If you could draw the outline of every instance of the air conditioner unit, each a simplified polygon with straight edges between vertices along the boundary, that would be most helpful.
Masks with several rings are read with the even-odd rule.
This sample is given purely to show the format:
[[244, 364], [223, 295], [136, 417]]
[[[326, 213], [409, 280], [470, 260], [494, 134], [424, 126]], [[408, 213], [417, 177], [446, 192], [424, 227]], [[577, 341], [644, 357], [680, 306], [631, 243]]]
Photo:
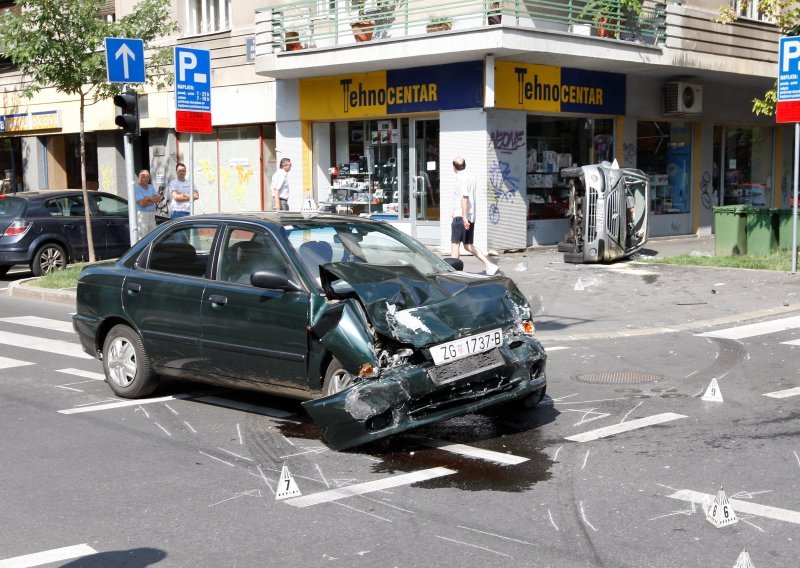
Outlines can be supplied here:
[[702, 112], [702, 85], [677, 81], [666, 83], [665, 96], [665, 114], [696, 114]]

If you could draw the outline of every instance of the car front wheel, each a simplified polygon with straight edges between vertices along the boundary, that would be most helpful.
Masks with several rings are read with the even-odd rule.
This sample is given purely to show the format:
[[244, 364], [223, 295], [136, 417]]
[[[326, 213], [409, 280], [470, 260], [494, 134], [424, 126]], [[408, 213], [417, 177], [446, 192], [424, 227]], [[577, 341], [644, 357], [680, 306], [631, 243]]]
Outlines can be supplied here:
[[151, 363], [140, 338], [134, 330], [125, 325], [117, 325], [111, 329], [104, 342], [103, 349], [103, 365], [107, 383], [117, 396], [128, 398], [139, 398], [151, 394], [157, 386], [157, 380], [152, 368]]
[[66, 268], [67, 260], [65, 250], [57, 244], [50, 243], [44, 245], [36, 251], [31, 264], [31, 270], [36, 277]]
[[330, 363], [325, 374], [323, 385], [323, 396], [326, 397], [337, 393], [345, 389], [354, 384], [353, 376], [348, 372], [338, 360], [334, 358]]

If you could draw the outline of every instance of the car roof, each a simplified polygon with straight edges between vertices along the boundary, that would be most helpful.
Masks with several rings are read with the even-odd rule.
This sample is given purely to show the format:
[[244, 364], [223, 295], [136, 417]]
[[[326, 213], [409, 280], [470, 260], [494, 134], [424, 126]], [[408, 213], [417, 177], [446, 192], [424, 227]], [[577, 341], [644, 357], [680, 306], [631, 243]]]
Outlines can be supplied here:
[[255, 221], [283, 226], [294, 223], [300, 223], [306, 225], [326, 226], [332, 223], [381, 224], [381, 222], [369, 218], [318, 213], [309, 216], [294, 212], [275, 212], [254, 211], [250, 212], [229, 212], [211, 213], [182, 218], [184, 220], [200, 220], [234, 222], [239, 221]]
[[[82, 189], [40, 189], [38, 190], [28, 190], [15, 193], [4, 194], [4, 197], [17, 197], [30, 200], [56, 196], [61, 196], [82, 195]], [[107, 192], [92, 190], [88, 190], [89, 193], [103, 195], [115, 195]]]

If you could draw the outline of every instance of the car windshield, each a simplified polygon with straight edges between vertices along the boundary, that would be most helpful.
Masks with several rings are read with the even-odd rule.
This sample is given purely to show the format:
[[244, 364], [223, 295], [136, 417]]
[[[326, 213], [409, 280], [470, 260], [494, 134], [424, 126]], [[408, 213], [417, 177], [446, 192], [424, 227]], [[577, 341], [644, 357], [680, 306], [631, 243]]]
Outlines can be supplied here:
[[20, 216], [25, 212], [27, 200], [13, 197], [0, 196], [0, 218], [11, 218]]
[[388, 225], [350, 221], [334, 222], [323, 225], [317, 223], [295, 223], [284, 226], [285, 235], [311, 276], [318, 277], [320, 265], [332, 262], [358, 262], [384, 266], [412, 266], [425, 275], [453, 270], [450, 266], [414, 239]]

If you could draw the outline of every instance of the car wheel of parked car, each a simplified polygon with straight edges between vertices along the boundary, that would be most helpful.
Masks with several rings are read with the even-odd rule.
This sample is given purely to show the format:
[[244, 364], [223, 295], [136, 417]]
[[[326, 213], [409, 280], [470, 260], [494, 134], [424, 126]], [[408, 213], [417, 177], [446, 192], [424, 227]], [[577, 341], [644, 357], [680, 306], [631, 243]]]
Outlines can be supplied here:
[[0, 266], [0, 277], [1, 277], [5, 276], [11, 267], [12, 266], [4, 265], [2, 266]]
[[329, 396], [337, 393], [352, 385], [354, 382], [353, 377], [343, 366], [338, 360], [334, 358], [329, 365], [324, 378], [323, 387], [323, 396]]
[[140, 338], [136, 332], [126, 325], [115, 325], [108, 334], [103, 345], [103, 365], [107, 383], [118, 396], [126, 398], [139, 398], [148, 395], [154, 391], [157, 385], [157, 380]]
[[49, 243], [44, 245], [36, 251], [31, 264], [31, 269], [34, 275], [38, 277], [66, 267], [67, 261], [65, 250], [60, 245]]
[[571, 242], [565, 241], [560, 241], [557, 245], [557, 252], [571, 252], [575, 251], [576, 244]]

